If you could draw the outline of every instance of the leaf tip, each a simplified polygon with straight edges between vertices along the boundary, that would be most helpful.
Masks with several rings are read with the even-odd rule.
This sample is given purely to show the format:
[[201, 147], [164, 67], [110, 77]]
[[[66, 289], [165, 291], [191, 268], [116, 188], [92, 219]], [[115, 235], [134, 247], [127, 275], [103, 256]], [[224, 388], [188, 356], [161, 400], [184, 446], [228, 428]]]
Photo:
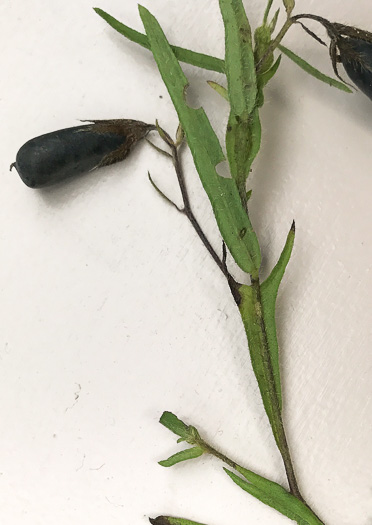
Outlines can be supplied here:
[[291, 232], [295, 233], [295, 220], [293, 220], [290, 230]]
[[138, 10], [141, 17], [141, 19], [143, 15], [149, 14], [149, 12], [147, 8], [140, 4], [138, 4]]

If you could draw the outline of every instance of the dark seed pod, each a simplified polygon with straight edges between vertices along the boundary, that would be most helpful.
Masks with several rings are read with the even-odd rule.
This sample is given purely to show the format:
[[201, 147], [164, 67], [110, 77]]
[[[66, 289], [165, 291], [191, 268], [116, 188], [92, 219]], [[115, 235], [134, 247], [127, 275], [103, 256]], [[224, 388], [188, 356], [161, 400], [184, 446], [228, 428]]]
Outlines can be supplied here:
[[343, 38], [339, 39], [338, 46], [341, 60], [344, 68], [350, 78], [357, 87], [372, 100], [372, 43], [357, 39], [351, 38]]
[[18, 151], [15, 162], [11, 165], [10, 169], [15, 166], [21, 178], [26, 185], [32, 188], [39, 188], [54, 184], [79, 174], [104, 166], [110, 165], [125, 159], [134, 144], [146, 136], [155, 126], [132, 120], [116, 119], [118, 120], [99, 120], [87, 121], [92, 123], [71, 128], [67, 128], [39, 136], [26, 142]]
[[[324, 26], [327, 31], [330, 41], [329, 51], [334, 71], [337, 77], [343, 80], [339, 75], [337, 66], [338, 62], [342, 63], [346, 72], [355, 85], [372, 100], [372, 33], [350, 26], [337, 23], [333, 23], [319, 16], [308, 14], [300, 14], [291, 19], [298, 22], [301, 19], [310, 19], [315, 20]], [[310, 31], [305, 28], [308, 33], [319, 41], [324, 44], [320, 39]]]

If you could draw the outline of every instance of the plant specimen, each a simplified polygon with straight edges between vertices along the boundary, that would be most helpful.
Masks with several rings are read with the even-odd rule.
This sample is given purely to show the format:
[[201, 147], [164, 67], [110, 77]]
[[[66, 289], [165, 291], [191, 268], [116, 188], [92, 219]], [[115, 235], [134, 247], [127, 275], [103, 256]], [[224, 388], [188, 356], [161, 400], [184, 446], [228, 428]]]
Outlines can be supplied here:
[[[300, 525], [320, 525], [324, 523], [306, 501], [299, 488], [287, 438], [282, 412], [283, 399], [279, 363], [279, 351], [276, 330], [275, 309], [278, 290], [291, 255], [295, 236], [295, 223], [290, 225], [284, 248], [270, 274], [263, 282], [260, 278], [261, 260], [261, 248], [248, 212], [252, 192], [247, 190], [247, 181], [261, 145], [260, 110], [264, 103], [264, 89], [280, 67], [281, 57], [275, 59], [274, 52], [278, 49], [310, 74], [332, 86], [347, 92], [352, 92], [339, 76], [337, 64], [340, 60], [352, 81], [370, 97], [371, 91], [370, 47], [372, 43], [371, 35], [367, 32], [330, 22], [314, 15], [292, 15], [295, 5], [293, 0], [282, 0], [288, 17], [282, 28], [276, 32], [278, 11], [270, 18], [272, 0], [268, 1], [261, 25], [253, 33], [241, 0], [220, 0], [219, 4], [225, 27], [225, 56], [223, 60], [170, 45], [155, 17], [144, 6], [139, 8], [146, 34], [137, 33], [97, 7], [96, 12], [124, 36], [151, 50], [178, 115], [180, 123], [175, 139], [157, 123], [153, 126], [140, 123], [139, 139], [155, 128], [164, 142], [165, 150], [155, 147], [171, 159], [174, 166], [184, 205], [179, 209], [156, 185], [149, 174], [150, 181], [158, 193], [186, 216], [226, 280], [239, 312], [246, 332], [252, 364], [271, 429], [282, 458], [288, 482], [288, 489], [249, 470], [215, 449], [193, 425], [184, 422], [171, 412], [163, 412], [160, 422], [179, 437], [178, 442], [185, 442], [190, 446], [159, 463], [166, 468], [210, 453], [226, 464], [225, 472], [239, 487]], [[180, 66], [181, 61], [210, 70], [226, 74], [227, 88], [213, 82], [209, 84], [229, 103], [230, 111], [225, 137], [226, 156], [203, 108], [194, 109], [189, 106], [185, 97], [188, 81]], [[330, 40], [330, 55], [338, 80], [324, 75], [281, 44], [283, 38], [293, 24], [298, 23], [320, 43], [325, 44], [301, 22], [310, 18], [319, 21], [327, 30]], [[186, 144], [190, 148], [198, 174], [210, 201], [222, 239], [221, 254], [213, 248], [193, 212], [180, 158], [181, 148]], [[186, 519], [160, 516], [149, 521], [158, 525], [184, 525], [193, 523]], [[235, 278], [230, 269], [228, 252], [245, 276], [246, 280]], [[80, 170], [89, 169], [110, 163], [101, 155]], [[218, 172], [218, 167], [226, 158], [229, 165], [230, 177], [222, 177]], [[116, 151], [119, 143], [115, 141], [107, 153]], [[95, 130], [89, 125], [89, 133]]]

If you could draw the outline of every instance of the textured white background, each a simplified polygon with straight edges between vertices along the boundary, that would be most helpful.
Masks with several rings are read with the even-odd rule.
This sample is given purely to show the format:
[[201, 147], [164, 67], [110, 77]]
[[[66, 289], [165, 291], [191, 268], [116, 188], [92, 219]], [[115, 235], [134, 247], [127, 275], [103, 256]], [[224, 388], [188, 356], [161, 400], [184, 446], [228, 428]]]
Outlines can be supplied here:
[[[172, 514], [215, 525], [240, 524], [285, 524], [289, 521], [238, 489], [222, 472], [220, 463], [207, 457], [165, 470], [156, 463], [178, 449], [173, 435], [156, 422], [163, 410], [171, 410], [200, 429], [211, 442], [247, 466], [285, 484], [282, 465], [262, 407], [237, 312], [224, 281], [184, 218], [162, 202], [147, 181], [147, 169], [168, 193], [179, 199], [171, 165], [143, 143], [124, 163], [44, 191], [29, 190], [9, 167], [22, 143], [42, 133], [77, 124], [79, 118], [134, 118], [152, 122], [158, 117], [166, 130], [175, 131], [177, 118], [151, 55], [111, 30], [92, 10], [92, 0], [30, 0], [23, 2], [1, 1], [1, 63], [0, 116], [1, 120], [0, 265], [0, 522], [5, 525], [41, 525], [146, 524], [148, 515]], [[288, 433], [302, 490], [328, 525], [372, 525], [371, 435], [371, 289], [372, 102], [359, 93], [350, 96], [315, 81], [283, 57], [281, 69], [267, 90], [263, 119], [263, 149], [252, 175], [252, 220], [262, 242], [265, 276], [277, 258], [292, 220], [296, 218], [297, 234], [294, 252], [280, 293], [278, 320]], [[160, 21], [172, 42], [223, 57], [223, 30], [217, 0], [143, 0]], [[316, 2], [299, 0], [297, 11], [309, 12], [372, 30], [370, 0]], [[193, 104], [203, 104], [222, 139], [227, 107], [205, 83], [207, 79], [221, 80], [221, 76], [186, 66]], [[218, 250], [221, 245], [208, 204], [187, 153], [184, 162], [195, 209]], [[285, 42], [324, 71], [332, 73], [326, 50], [295, 27]], [[141, 29], [136, 0], [101, 0], [98, 5], [129, 25]], [[245, 2], [253, 25], [261, 20], [264, 0]]]

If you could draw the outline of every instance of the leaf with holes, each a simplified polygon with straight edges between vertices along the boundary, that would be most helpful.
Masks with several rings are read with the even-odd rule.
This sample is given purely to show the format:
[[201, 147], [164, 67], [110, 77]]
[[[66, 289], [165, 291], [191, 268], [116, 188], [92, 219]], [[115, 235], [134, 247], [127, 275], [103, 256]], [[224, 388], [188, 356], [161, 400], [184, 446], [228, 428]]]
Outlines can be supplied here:
[[261, 259], [258, 241], [246, 212], [240, 200], [240, 196], [235, 183], [232, 179], [223, 178], [216, 172], [216, 166], [225, 159], [217, 137], [203, 109], [193, 109], [187, 105], [184, 95], [188, 82], [160, 26], [154, 16], [145, 8], [140, 5], [139, 9], [151, 47], [161, 75], [175, 107], [202, 183], [211, 203], [216, 220], [222, 236], [235, 260], [242, 270], [254, 275], [258, 275]]

